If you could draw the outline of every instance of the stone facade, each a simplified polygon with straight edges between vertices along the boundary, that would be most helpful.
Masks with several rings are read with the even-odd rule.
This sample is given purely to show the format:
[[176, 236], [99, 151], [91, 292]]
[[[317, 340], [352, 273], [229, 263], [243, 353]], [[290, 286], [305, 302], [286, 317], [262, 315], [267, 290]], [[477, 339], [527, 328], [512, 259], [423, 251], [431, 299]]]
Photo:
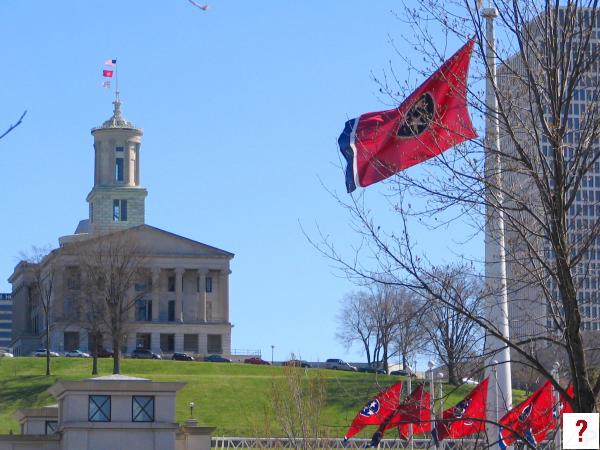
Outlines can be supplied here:
[[12, 297], [10, 293], [0, 293], [0, 349], [5, 348], [9, 348], [11, 341], [12, 319]]
[[212, 427], [198, 427], [197, 421], [190, 418], [183, 427], [176, 423], [175, 416], [176, 393], [186, 384], [175, 382], [155, 382], [151, 380], [120, 375], [113, 375], [80, 381], [59, 381], [47, 390], [59, 401], [57, 405], [19, 410], [14, 414], [21, 426], [21, 435], [0, 435], [0, 450], [104, 450], [108, 449], [147, 450], [210, 450]]
[[[130, 296], [137, 299], [135, 306], [129, 310], [127, 320], [127, 338], [122, 347], [126, 353], [138, 348], [148, 348], [158, 353], [187, 352], [201, 356], [215, 353], [227, 356], [231, 355], [231, 325], [229, 321], [229, 282], [231, 253], [145, 224], [145, 199], [148, 193], [140, 184], [140, 150], [142, 131], [123, 118], [117, 96], [113, 116], [101, 126], [93, 129], [95, 162], [94, 185], [87, 197], [90, 208], [89, 218], [80, 222], [75, 234], [59, 238], [60, 247], [51, 252], [38, 264], [19, 262], [9, 280], [13, 287], [13, 314], [14, 320], [12, 344], [17, 355], [29, 354], [44, 343], [45, 318], [32, 287], [34, 273], [53, 273], [53, 282], [50, 319], [50, 350], [60, 352], [77, 349], [89, 350], [91, 345], [88, 331], [82, 322], [82, 306], [90, 294], [82, 291], [80, 256], [67, 248], [76, 243], [83, 252], [87, 245], [109, 234], [126, 231], [144, 253], [145, 271], [131, 288]], [[103, 335], [102, 347], [111, 350], [110, 339]]]

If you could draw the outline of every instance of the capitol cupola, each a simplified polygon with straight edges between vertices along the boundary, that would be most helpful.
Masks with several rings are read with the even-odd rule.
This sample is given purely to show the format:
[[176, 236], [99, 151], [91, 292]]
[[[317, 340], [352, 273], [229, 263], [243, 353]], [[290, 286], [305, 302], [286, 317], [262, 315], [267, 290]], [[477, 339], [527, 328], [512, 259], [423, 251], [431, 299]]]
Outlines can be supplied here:
[[140, 186], [140, 152], [142, 129], [136, 127], [124, 118], [121, 111], [121, 102], [117, 91], [114, 103], [114, 111], [112, 116], [100, 126], [92, 129], [91, 133], [94, 137], [95, 162], [94, 167], [94, 185], [86, 199], [89, 204], [89, 228], [92, 233], [100, 233], [142, 225], [145, 220], [145, 198], [147, 194], [146, 189]]

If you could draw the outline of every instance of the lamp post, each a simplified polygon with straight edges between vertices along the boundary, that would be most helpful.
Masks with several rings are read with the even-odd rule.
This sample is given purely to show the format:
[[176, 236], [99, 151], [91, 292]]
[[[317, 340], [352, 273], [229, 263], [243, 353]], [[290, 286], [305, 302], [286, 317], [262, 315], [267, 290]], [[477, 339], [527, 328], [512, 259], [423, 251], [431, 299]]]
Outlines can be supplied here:
[[271, 361], [271, 365], [275, 364], [274, 363], [274, 347], [276, 346], [272, 345], [271, 346], [272, 354]]
[[192, 401], [189, 402], [190, 414], [190, 418], [193, 419], [193, 413], [195, 405], [196, 404]]

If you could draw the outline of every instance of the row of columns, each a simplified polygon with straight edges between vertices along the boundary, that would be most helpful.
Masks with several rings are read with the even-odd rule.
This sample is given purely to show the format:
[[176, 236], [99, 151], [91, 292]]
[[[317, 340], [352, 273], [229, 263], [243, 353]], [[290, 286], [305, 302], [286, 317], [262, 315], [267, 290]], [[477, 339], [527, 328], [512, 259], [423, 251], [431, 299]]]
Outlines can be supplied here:
[[[200, 314], [198, 318], [202, 322], [207, 322], [207, 306], [206, 279], [208, 272], [206, 269], [186, 269], [182, 267], [174, 267], [175, 279], [175, 321], [184, 322], [183, 305], [183, 278], [185, 270], [196, 271], [199, 282], [199, 288], [196, 293]], [[228, 272], [224, 271], [218, 272], [217, 293], [217, 301], [221, 306], [222, 318], [224, 322], [229, 322]], [[174, 270], [170, 268], [153, 267], [151, 270], [152, 274], [152, 287], [151, 298], [157, 314], [160, 303], [160, 276], [161, 270]]]

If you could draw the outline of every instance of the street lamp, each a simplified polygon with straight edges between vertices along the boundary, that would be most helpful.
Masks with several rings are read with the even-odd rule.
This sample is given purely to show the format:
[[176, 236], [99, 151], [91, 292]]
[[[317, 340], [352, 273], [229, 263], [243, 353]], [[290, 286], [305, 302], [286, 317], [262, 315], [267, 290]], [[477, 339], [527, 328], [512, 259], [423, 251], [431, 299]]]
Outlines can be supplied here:
[[195, 404], [192, 400], [190, 403], [189, 401], [190, 414], [190, 418], [193, 418], [193, 412], [195, 405]]
[[272, 354], [271, 361], [271, 365], [275, 364], [274, 363], [274, 347], [276, 346], [272, 345], [271, 346]]

